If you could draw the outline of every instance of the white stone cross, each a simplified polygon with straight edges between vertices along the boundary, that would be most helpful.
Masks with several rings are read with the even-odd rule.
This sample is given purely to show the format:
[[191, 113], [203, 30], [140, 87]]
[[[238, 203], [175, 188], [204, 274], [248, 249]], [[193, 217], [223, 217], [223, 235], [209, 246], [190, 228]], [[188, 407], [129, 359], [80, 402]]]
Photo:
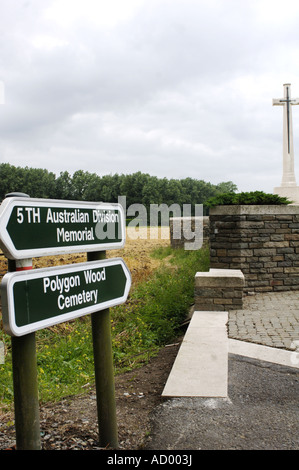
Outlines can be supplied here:
[[284, 99], [273, 99], [273, 104], [274, 106], [278, 105], [283, 106], [283, 173], [281, 187], [289, 187], [296, 186], [296, 182], [294, 170], [294, 156], [293, 137], [292, 114], [291, 105], [299, 105], [299, 99], [291, 99], [290, 84], [284, 84]]

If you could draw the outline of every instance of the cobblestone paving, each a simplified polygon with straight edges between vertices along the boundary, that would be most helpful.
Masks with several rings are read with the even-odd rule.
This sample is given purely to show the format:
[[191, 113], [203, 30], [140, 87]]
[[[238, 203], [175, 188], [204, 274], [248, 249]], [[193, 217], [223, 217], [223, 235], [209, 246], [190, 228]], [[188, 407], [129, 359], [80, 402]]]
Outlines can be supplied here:
[[299, 348], [299, 291], [287, 291], [289, 292], [261, 293], [243, 297], [243, 310], [229, 311], [228, 332], [229, 338], [261, 344], [267, 346], [291, 350], [295, 350]]

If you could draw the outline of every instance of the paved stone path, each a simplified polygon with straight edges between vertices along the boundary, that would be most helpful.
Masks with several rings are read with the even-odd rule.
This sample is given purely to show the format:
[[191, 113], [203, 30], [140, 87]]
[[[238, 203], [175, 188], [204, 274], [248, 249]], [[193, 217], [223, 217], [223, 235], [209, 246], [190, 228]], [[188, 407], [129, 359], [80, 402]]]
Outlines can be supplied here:
[[236, 339], [261, 344], [267, 346], [291, 350], [296, 350], [299, 346], [299, 291], [287, 291], [289, 292], [260, 293], [243, 297], [243, 310], [229, 311], [228, 330], [228, 337]]
[[[168, 399], [155, 409], [151, 417], [152, 422], [150, 439], [145, 448], [153, 450], [176, 450], [180, 449], [225, 450], [229, 449], [294, 450], [299, 450], [298, 430], [299, 352], [299, 290], [290, 292], [262, 293], [244, 297], [243, 310], [224, 312], [207, 312], [195, 311], [192, 317], [175, 363], [163, 393]], [[227, 396], [223, 397], [223, 384], [217, 382], [222, 391], [218, 395], [214, 382], [223, 368], [220, 359], [228, 355], [228, 373], [220, 379], [227, 381]], [[223, 324], [222, 317], [226, 313], [225, 324], [228, 318], [228, 335], [225, 327], [225, 334], [228, 345], [220, 344], [218, 333]], [[212, 330], [207, 338], [207, 326]], [[205, 348], [204, 354], [198, 348]], [[205, 367], [210, 369], [206, 375]]]

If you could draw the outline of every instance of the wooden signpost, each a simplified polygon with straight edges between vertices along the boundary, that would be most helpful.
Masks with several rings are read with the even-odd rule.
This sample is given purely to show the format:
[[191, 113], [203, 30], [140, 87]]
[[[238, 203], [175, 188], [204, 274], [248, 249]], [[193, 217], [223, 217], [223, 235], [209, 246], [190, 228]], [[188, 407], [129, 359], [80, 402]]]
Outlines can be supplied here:
[[[126, 301], [131, 285], [131, 278], [129, 270], [121, 258], [106, 259], [106, 249], [123, 247], [125, 242], [125, 219], [122, 207], [118, 204], [111, 204], [38, 199], [33, 199], [19, 193], [10, 195], [0, 205], [0, 245], [8, 260], [8, 273], [3, 277], [1, 288], [4, 330], [12, 337], [12, 353], [14, 388], [16, 440], [16, 448], [24, 450], [40, 450], [40, 435], [35, 331], [84, 315], [91, 314], [99, 431], [99, 443], [103, 446], [118, 447], [112, 351], [109, 308]], [[78, 252], [87, 251], [87, 262], [50, 268], [30, 269], [32, 257]], [[26, 267], [17, 269], [18, 259]]]

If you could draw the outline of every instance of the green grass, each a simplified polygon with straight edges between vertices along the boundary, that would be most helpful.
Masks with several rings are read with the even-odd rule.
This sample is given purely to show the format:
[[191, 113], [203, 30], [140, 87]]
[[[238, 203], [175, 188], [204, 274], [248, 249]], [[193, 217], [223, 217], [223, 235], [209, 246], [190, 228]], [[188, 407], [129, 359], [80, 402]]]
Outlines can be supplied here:
[[[189, 251], [173, 250], [170, 246], [153, 251], [152, 256], [162, 260], [161, 266], [145, 281], [132, 288], [127, 302], [111, 309], [111, 320], [112, 342], [115, 372], [117, 374], [142, 365], [164, 345], [173, 340], [180, 331], [180, 326], [194, 300], [194, 276], [197, 271], [206, 271], [209, 267], [209, 259], [208, 250]], [[81, 393], [94, 384], [94, 368], [90, 317], [86, 316], [76, 320], [36, 332], [38, 377], [40, 402], [45, 402], [58, 400], [65, 396]], [[0, 405], [9, 407], [13, 400], [12, 370], [11, 361], [10, 338], [0, 330], [0, 340], [4, 341], [6, 348], [5, 364], [0, 365]]]

